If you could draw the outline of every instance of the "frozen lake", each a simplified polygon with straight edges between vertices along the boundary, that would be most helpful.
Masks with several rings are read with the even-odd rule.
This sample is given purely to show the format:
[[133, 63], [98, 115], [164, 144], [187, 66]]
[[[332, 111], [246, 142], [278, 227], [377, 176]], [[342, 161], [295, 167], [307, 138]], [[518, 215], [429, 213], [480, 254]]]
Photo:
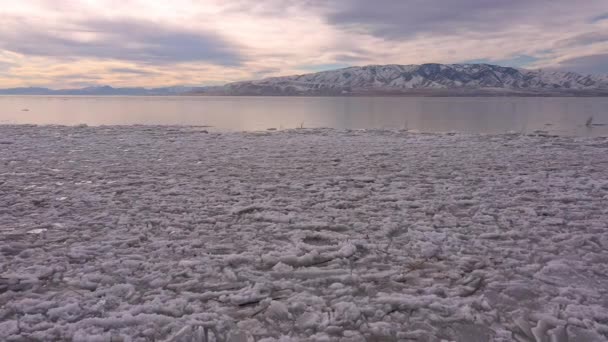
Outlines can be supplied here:
[[0, 125], [0, 341], [202, 341], [206, 329], [223, 342], [369, 341], [546, 342], [602, 342], [608, 339], [608, 137], [582, 138], [523, 135], [418, 134], [399, 131], [347, 131], [311, 129], [264, 132], [205, 133], [193, 127], [151, 126], [87, 127]]
[[[325, 127], [341, 129], [405, 129], [426, 132], [503, 133], [511, 131], [529, 133], [539, 130], [561, 135], [594, 136], [608, 135], [608, 116], [608, 98], [521, 98], [513, 97], [441, 98], [419, 97], [178, 97], [94, 97], [2, 96], [0, 100], [0, 123], [56, 124], [73, 125], [85, 123], [89, 125], [144, 124], [177, 125], [207, 125], [218, 131], [245, 131], [302, 127], [309, 128]], [[585, 122], [593, 115], [593, 127], [586, 127]]]

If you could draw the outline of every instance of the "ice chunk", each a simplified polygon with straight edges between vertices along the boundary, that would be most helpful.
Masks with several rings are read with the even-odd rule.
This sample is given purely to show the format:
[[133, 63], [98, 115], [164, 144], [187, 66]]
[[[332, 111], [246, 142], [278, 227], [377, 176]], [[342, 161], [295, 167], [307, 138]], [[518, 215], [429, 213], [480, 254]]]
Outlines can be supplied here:
[[49, 229], [43, 228], [36, 228], [38, 229], [33, 229], [28, 231], [27, 233], [30, 234], [35, 234], [33, 235], [41, 234], [47, 231]]

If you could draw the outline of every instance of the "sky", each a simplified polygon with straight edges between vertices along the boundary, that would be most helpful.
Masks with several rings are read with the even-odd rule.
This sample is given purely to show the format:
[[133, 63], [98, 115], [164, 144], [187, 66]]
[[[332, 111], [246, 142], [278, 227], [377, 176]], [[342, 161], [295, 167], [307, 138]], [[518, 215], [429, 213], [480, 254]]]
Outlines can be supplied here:
[[276, 0], [21, 0], [0, 0], [0, 88], [31, 86], [66, 88], [101, 85], [153, 87], [179, 85], [216, 85], [228, 82], [274, 76], [306, 73], [351, 66], [379, 64], [464, 63], [487, 63], [534, 69], [556, 69], [587, 73], [608, 73], [608, 0]]

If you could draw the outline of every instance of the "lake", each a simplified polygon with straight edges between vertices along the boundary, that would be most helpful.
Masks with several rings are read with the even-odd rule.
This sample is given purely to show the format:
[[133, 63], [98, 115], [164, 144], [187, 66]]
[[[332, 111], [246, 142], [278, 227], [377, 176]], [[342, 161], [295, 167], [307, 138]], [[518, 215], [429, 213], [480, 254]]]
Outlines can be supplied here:
[[[0, 96], [0, 123], [8, 124], [115, 125], [141, 124], [180, 125], [201, 125], [215, 131], [251, 131], [272, 128], [276, 129], [326, 127], [341, 129], [405, 129], [422, 132], [502, 133], [509, 132], [531, 133], [539, 130], [554, 134], [580, 136], [604, 136], [608, 134], [608, 98], [457, 97], [186, 97], [94, 97], [82, 96], [60, 97], [38, 96]], [[589, 117], [593, 117], [590, 127], [585, 126]]]

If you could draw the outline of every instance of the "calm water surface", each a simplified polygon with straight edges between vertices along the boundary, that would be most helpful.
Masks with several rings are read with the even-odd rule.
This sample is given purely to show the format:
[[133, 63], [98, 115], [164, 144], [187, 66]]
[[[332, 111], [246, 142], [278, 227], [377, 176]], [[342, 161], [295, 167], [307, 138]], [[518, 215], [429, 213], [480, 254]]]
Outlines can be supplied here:
[[[94, 97], [0, 96], [0, 123], [56, 124], [71, 125], [81, 124], [96, 125], [138, 124], [187, 125], [208, 125], [212, 130], [223, 131], [264, 130], [270, 128], [282, 129], [300, 127], [328, 127], [342, 129], [405, 129], [428, 132], [506, 133], [511, 131], [529, 133], [539, 130], [557, 134], [583, 136], [608, 136], [608, 98], [548, 98], [486, 97], [476, 98], [382, 97], [141, 97]], [[593, 116], [591, 127], [586, 127], [585, 122]]]

